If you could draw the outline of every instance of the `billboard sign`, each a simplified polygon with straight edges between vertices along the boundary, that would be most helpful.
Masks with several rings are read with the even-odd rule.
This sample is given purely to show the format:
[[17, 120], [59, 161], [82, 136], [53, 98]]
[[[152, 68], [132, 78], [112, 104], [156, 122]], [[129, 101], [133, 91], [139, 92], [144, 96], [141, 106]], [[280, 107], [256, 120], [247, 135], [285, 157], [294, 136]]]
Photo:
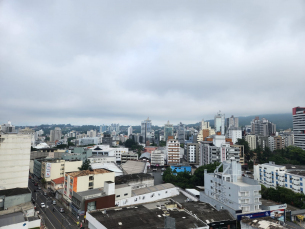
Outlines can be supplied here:
[[48, 178], [50, 177], [51, 169], [51, 163], [46, 163], [45, 177]]
[[241, 220], [243, 216], [244, 217], [251, 219], [254, 218], [266, 217], [270, 216], [271, 212], [270, 214], [270, 211], [266, 211], [264, 212], [260, 212], [247, 214], [243, 214], [237, 215], [237, 220]]

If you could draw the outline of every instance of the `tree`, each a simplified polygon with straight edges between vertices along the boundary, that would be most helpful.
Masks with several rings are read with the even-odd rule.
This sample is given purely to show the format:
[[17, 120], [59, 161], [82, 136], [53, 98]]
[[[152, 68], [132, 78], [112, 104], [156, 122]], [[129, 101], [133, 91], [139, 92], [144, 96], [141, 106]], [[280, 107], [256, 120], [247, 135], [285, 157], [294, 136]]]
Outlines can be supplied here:
[[159, 146], [162, 147], [166, 146], [166, 142], [161, 140], [159, 143]]
[[250, 148], [248, 142], [244, 139], [238, 139], [237, 144], [238, 145], [243, 145], [244, 147], [244, 155], [247, 162], [252, 160], [254, 156], [253, 152], [249, 150], [251, 149]]
[[[220, 164], [219, 162], [215, 162], [215, 163], [202, 166], [201, 166], [195, 170], [193, 177], [191, 179], [192, 184], [195, 186], [204, 186], [204, 170], [207, 169], [207, 173], [213, 173], [215, 170]], [[219, 169], [219, 172], [222, 172], [222, 165]]]
[[81, 167], [79, 167], [77, 168], [81, 171], [84, 170], [88, 170], [90, 167], [90, 160], [86, 159], [87, 160], [83, 161], [83, 163]]
[[57, 145], [56, 148], [60, 149], [64, 149], [68, 148], [68, 145], [64, 144], [59, 144], [61, 145]]

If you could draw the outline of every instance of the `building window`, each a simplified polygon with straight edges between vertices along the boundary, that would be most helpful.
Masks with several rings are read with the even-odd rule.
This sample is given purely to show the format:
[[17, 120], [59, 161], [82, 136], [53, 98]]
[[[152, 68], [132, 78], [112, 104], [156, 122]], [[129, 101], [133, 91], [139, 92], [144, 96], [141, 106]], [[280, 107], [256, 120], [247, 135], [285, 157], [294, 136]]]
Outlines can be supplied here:
[[129, 193], [125, 193], [124, 196], [127, 196], [128, 194]]
[[118, 198], [121, 196], [119, 195], [115, 196]]
[[89, 179], [90, 180], [94, 180], [94, 176], [90, 176]]

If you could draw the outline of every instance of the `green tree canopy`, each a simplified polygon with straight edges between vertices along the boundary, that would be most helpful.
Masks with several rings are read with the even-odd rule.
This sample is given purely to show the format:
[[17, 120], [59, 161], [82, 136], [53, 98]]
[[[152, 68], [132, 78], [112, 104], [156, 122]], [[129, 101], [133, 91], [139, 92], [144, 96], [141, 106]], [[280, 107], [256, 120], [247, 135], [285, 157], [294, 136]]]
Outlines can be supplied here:
[[90, 160], [86, 159], [87, 160], [83, 161], [83, 163], [81, 167], [79, 167], [77, 168], [81, 171], [84, 170], [88, 170], [90, 167]]

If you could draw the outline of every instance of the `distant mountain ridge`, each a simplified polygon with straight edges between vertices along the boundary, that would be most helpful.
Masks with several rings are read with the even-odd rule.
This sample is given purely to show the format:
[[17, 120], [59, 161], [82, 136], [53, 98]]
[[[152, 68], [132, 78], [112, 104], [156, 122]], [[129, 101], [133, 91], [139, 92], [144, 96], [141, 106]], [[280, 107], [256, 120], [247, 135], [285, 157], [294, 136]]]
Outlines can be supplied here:
[[[264, 118], [276, 124], [276, 127], [277, 131], [284, 130], [291, 128], [291, 130], [293, 126], [292, 123], [292, 114], [290, 113], [287, 113], [283, 114], [264, 114], [248, 116], [242, 116], [238, 117], [239, 119], [239, 126], [241, 127], [246, 125], [250, 125], [251, 121], [256, 117], [258, 116], [260, 120], [261, 119]], [[211, 126], [214, 126], [214, 120], [207, 120], [205, 121], [209, 121]], [[199, 122], [195, 124], [186, 125], [189, 126], [199, 126], [200, 124]], [[231, 116], [232, 115], [228, 116], [225, 118], [231, 117]]]

